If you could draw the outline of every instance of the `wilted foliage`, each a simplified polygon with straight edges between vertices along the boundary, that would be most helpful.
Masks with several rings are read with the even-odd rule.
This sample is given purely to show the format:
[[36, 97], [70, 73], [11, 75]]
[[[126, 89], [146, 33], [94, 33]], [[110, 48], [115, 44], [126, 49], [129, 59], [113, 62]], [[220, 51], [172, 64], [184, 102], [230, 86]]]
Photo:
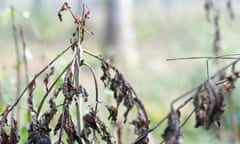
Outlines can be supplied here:
[[[50, 144], [54, 142], [58, 144], [66, 142], [70, 144], [78, 143], [81, 144], [98, 144], [102, 142], [109, 144], [123, 143], [123, 128], [128, 125], [127, 121], [134, 108], [136, 108], [137, 117], [129, 123], [133, 127], [136, 138], [132, 144], [148, 144], [150, 140], [149, 134], [159, 127], [165, 120], [169, 121], [162, 135], [163, 141], [169, 144], [179, 144], [183, 143], [183, 133], [182, 128], [192, 115], [195, 114], [196, 128], [203, 126], [206, 129], [210, 129], [215, 122], [220, 127], [221, 117], [225, 110], [225, 95], [232, 93], [235, 87], [236, 82], [240, 76], [238, 71], [235, 70], [236, 64], [240, 61], [240, 57], [221, 69], [215, 74], [209, 77], [203, 82], [196, 87], [188, 91], [171, 102], [171, 112], [150, 129], [151, 122], [149, 119], [143, 103], [130, 84], [116, 67], [103, 57], [83, 48], [82, 44], [85, 33], [94, 34], [87, 27], [87, 21], [90, 17], [90, 12], [87, 6], [84, 4], [82, 15], [78, 16], [73, 13], [71, 8], [66, 1], [58, 12], [59, 21], [63, 21], [62, 12], [69, 12], [74, 20], [75, 30], [70, 40], [70, 46], [63, 50], [38, 73], [33, 78], [26, 86], [13, 104], [6, 107], [0, 116], [0, 144], [12, 144], [19, 143], [20, 137], [18, 133], [17, 122], [14, 117], [14, 110], [26, 92], [28, 91], [28, 110], [31, 115], [30, 125], [28, 132], [27, 144]], [[104, 86], [112, 92], [112, 98], [116, 104], [109, 104], [99, 100], [101, 98], [98, 92], [98, 81], [94, 69], [85, 61], [83, 53], [93, 57], [98, 61], [102, 71], [100, 78]], [[87, 67], [92, 75], [96, 92], [95, 97], [89, 94], [85, 87], [84, 83], [80, 83], [81, 69], [84, 65]], [[72, 58], [59, 74], [54, 79], [54, 63], [70, 50], [72, 53]], [[46, 72], [43, 82], [45, 91], [44, 95], [40, 97], [40, 103], [37, 108], [33, 101], [36, 88], [40, 88], [35, 81]], [[213, 16], [215, 29], [214, 44], [215, 51], [221, 48], [219, 44], [221, 38], [219, 24], [219, 12]], [[191, 102], [193, 103], [192, 112], [183, 120], [180, 112], [185, 105]], [[207, 0], [205, 4], [207, 19], [212, 20], [211, 15], [213, 11], [213, 1]], [[105, 110], [110, 113], [106, 118], [98, 113], [101, 109], [99, 105], [103, 105]], [[82, 111], [83, 102], [87, 103], [90, 108], [86, 113]], [[233, 12], [231, 6], [231, 1], [229, 0], [227, 6], [230, 14], [233, 18]], [[49, 108], [46, 110], [41, 109], [48, 98]], [[221, 75], [228, 69], [232, 69], [232, 73], [228, 75]], [[50, 134], [52, 132], [59, 138], [53, 139]], [[125, 110], [122, 117], [120, 110], [123, 106]], [[76, 108], [76, 117], [72, 112], [72, 108]], [[185, 101], [177, 106], [175, 104], [181, 100]], [[12, 114], [10, 124], [8, 122], [10, 112]], [[57, 84], [62, 77], [64, 79], [62, 83]], [[111, 123], [114, 128], [109, 127], [107, 121]], [[90, 104], [89, 99], [95, 101]], [[221, 76], [220, 80], [215, 77]], [[123, 118], [123, 122], [118, 119]], [[10, 132], [6, 130], [10, 127]], [[53, 117], [58, 119], [56, 122]]]
[[182, 142], [183, 134], [182, 136], [180, 121], [180, 111], [176, 111], [173, 109], [172, 108], [171, 112], [168, 117], [168, 125], [164, 132], [162, 136], [164, 140], [165, 141], [169, 144], [181, 144]]
[[[17, 122], [14, 118], [12, 115], [10, 125], [7, 125], [7, 119], [2, 119], [0, 122], [0, 143], [3, 144], [17, 144], [20, 140], [20, 136], [18, 132], [17, 126]], [[6, 132], [8, 131], [4, 128], [9, 127], [10, 127], [10, 132]]]

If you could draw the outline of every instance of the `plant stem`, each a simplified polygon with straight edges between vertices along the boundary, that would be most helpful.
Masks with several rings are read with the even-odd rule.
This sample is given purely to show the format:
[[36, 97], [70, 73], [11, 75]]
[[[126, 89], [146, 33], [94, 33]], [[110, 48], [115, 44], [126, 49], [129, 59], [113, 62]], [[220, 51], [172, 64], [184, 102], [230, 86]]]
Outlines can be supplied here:
[[236, 115], [235, 109], [234, 104], [235, 106], [232, 94], [232, 92], [230, 92], [229, 95], [229, 109], [231, 117], [232, 131], [233, 132], [234, 144], [239, 144], [238, 129], [238, 125]]
[[72, 62], [70, 62], [59, 75], [52, 84], [49, 88], [48, 90], [43, 97], [41, 101], [37, 111], [36, 117], [37, 119], [39, 115], [44, 102], [51, 91], [56, 84], [57, 82], [61, 77], [69, 68], [71, 66]]
[[79, 103], [79, 99], [75, 98], [75, 102], [77, 114], [77, 126], [79, 134], [81, 131], [81, 112], [80, 107], [78, 101]]
[[66, 105], [66, 100], [64, 100], [63, 109], [61, 115], [61, 126], [58, 140], [57, 144], [61, 144], [63, 142], [61, 142], [63, 131], [64, 124], [65, 120], [64, 122], [65, 115]]
[[[25, 76], [26, 84], [30, 83], [29, 82], [28, 68], [28, 64], [26, 54], [26, 43], [25, 39], [23, 26], [21, 24], [20, 29], [20, 34], [22, 43], [23, 51], [24, 68], [25, 72]], [[28, 109], [28, 120], [30, 123], [31, 119], [31, 111], [29, 107]], [[29, 93], [30, 95], [30, 90]]]
[[[239, 57], [233, 57], [230, 55], [224, 55], [220, 56], [206, 56], [192, 57], [188, 57], [174, 58], [165, 59], [168, 61], [183, 60], [191, 60], [189, 59], [194, 60], [205, 59], [203, 60], [210, 59], [236, 59]], [[236, 54], [239, 56], [240, 54]]]
[[[30, 82], [24, 89], [13, 104], [9, 107], [8, 106], [8, 110], [7, 108], [5, 113], [4, 113], [4, 117], [2, 118], [6, 118], [8, 116], [9, 112], [11, 112], [17, 105], [20, 101], [30, 85], [32, 85], [30, 84], [34, 81], [46, 70], [58, 59], [65, 53], [70, 49], [73, 48], [71, 47], [77, 43], [75, 42], [61, 52], [47, 65], [39, 72], [37, 74], [36, 73], [34, 77]], [[0, 116], [3, 115], [3, 114], [2, 112]]]
[[[16, 67], [17, 75], [16, 90], [16, 100], [17, 100], [20, 93], [20, 85], [21, 81], [20, 70], [20, 56], [19, 47], [17, 35], [17, 30], [15, 22], [15, 12], [13, 7], [11, 7], [11, 18], [13, 34], [15, 48], [16, 56]], [[17, 110], [17, 118], [20, 124], [20, 120], [19, 107]]]
[[89, 67], [89, 69], [91, 72], [94, 79], [95, 91], [95, 99], [96, 103], [95, 108], [95, 112], [97, 112], [98, 105], [99, 99], [99, 98], [98, 94], [99, 96], [98, 91], [98, 85], [95, 71], [93, 69], [89, 64], [85, 63], [84, 64], [88, 69]]

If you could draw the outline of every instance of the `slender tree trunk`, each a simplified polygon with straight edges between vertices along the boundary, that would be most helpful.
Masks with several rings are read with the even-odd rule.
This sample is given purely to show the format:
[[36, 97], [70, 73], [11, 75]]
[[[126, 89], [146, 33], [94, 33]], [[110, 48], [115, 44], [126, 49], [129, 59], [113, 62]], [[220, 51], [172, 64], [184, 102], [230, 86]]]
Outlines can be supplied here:
[[137, 63], [138, 59], [138, 57], [136, 45], [136, 40], [133, 23], [133, 0], [108, 0], [107, 3], [107, 10], [108, 8], [107, 15], [107, 26], [106, 45], [107, 47], [112, 49], [120, 53], [120, 58], [127, 66], [131, 66]]

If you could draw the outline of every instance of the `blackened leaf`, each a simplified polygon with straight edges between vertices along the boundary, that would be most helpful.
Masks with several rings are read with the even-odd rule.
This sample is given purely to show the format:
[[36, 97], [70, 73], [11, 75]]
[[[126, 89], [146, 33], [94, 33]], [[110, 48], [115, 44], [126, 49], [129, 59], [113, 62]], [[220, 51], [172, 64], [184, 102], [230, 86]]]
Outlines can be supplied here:
[[45, 75], [45, 77], [43, 81], [45, 86], [46, 91], [48, 91], [48, 84], [50, 76], [52, 76], [54, 73], [54, 67], [51, 67], [49, 72]]
[[74, 88], [72, 78], [72, 74], [71, 70], [68, 70], [67, 74], [65, 75], [64, 82], [62, 86], [63, 94], [64, 95], [66, 99], [71, 100], [73, 99], [71, 98], [75, 95], [73, 94], [76, 94], [76, 90]]
[[111, 80], [111, 76], [109, 63], [105, 60], [102, 60], [101, 67], [101, 68], [103, 72], [102, 76], [100, 78], [103, 82], [105, 87], [109, 86]]
[[78, 144], [82, 144], [82, 142], [80, 136], [80, 135], [77, 130], [75, 126], [71, 116], [69, 112], [69, 111], [68, 107], [65, 111], [64, 116], [65, 118], [65, 122], [64, 129], [67, 134], [68, 138], [67, 140], [69, 144], [74, 144], [75, 140], [76, 142], [77, 140]]
[[58, 131], [61, 127], [62, 118], [62, 114], [61, 114], [58, 119], [58, 121], [54, 129], [54, 135], [56, 135]]
[[118, 110], [116, 107], [112, 106], [110, 106], [106, 105], [107, 110], [108, 108], [109, 114], [108, 120], [112, 119], [110, 120], [115, 121], [117, 120]]
[[35, 79], [33, 79], [28, 86], [29, 93], [28, 100], [28, 107], [30, 111], [36, 111], [34, 110], [33, 101], [33, 93], [36, 87]]
[[[0, 144], [17, 144], [20, 140], [20, 136], [18, 132], [17, 126], [17, 122], [12, 115], [11, 120], [10, 129], [10, 133], [6, 131], [5, 127], [6, 128], [8, 127], [7, 124], [8, 123], [1, 123], [4, 121], [1, 121], [0, 130]], [[5, 122], [7, 122], [6, 120]]]
[[180, 123], [180, 112], [176, 111], [172, 108], [170, 115], [169, 113], [168, 121], [168, 125], [166, 129], [164, 130], [164, 134], [162, 136], [164, 140], [168, 144], [181, 144], [182, 142], [182, 137], [183, 137], [182, 135]]
[[[106, 141], [107, 144], [113, 144], [117, 143], [113, 140], [113, 137], [109, 131], [108, 131], [107, 127], [99, 118], [96, 114], [94, 110], [91, 110], [89, 113], [85, 114], [83, 118], [84, 128], [85, 131], [89, 128], [93, 128], [92, 129], [97, 131], [100, 135], [103, 140]], [[81, 131], [82, 135], [86, 132], [83, 131], [82, 132]]]
[[51, 144], [51, 141], [48, 135], [44, 134], [45, 133], [41, 133], [37, 131], [35, 132], [30, 133], [29, 138], [28, 136], [27, 144]]
[[[142, 138], [140, 140], [139, 138], [136, 142], [136, 144], [140, 143], [142, 144], [146, 144], [150, 141], [149, 140], [147, 133], [148, 133], [150, 121], [149, 120], [146, 112], [144, 106], [140, 100], [136, 97], [135, 99], [134, 97], [134, 101], [137, 107], [138, 111], [138, 115], [137, 118], [131, 123], [134, 125], [135, 129], [135, 134]], [[142, 137], [140, 136], [144, 135], [142, 134], [146, 134], [146, 136]]]

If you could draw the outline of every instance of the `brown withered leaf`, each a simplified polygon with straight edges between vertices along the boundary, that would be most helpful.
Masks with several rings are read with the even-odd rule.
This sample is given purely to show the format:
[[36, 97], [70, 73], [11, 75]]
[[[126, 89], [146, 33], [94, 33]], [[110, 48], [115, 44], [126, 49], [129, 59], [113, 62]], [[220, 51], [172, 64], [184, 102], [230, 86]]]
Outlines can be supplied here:
[[51, 67], [49, 72], [45, 75], [45, 77], [43, 81], [45, 86], [46, 91], [48, 91], [48, 84], [50, 76], [52, 76], [54, 73], [54, 67]]
[[67, 109], [64, 114], [65, 118], [65, 122], [64, 129], [67, 134], [68, 137], [67, 140], [69, 144], [74, 144], [75, 140], [76, 141], [80, 144], [82, 144], [81, 137], [80, 139], [80, 134], [79, 134], [73, 121], [71, 115]]
[[44, 112], [39, 121], [35, 119], [32, 120], [29, 131], [28, 130], [29, 135], [28, 137], [27, 144], [51, 144], [51, 140], [49, 134], [51, 132], [51, 128], [49, 128], [49, 125], [57, 111], [57, 107], [56, 107], [55, 103], [54, 103], [51, 108], [51, 109], [45, 112]]
[[68, 9], [72, 8], [67, 4], [69, 3], [65, 2], [61, 7], [59, 11], [58, 12], [58, 17], [61, 22], [62, 20], [62, 12], [67, 10]]
[[68, 71], [64, 78], [64, 82], [62, 86], [63, 96], [64, 94], [65, 98], [71, 101], [73, 97], [76, 93], [76, 92], [73, 85], [72, 76], [73, 76], [71, 70], [68, 70]]
[[124, 101], [123, 103], [126, 108], [127, 108], [125, 112], [124, 113], [124, 123], [126, 123], [128, 114], [134, 105], [133, 94], [133, 90], [127, 81], [126, 82], [122, 75], [117, 69], [114, 77], [111, 81], [110, 88], [110, 90], [112, 90], [114, 94], [114, 98], [117, 104], [117, 109], [123, 100]]
[[103, 72], [102, 76], [100, 78], [103, 82], [105, 87], [109, 86], [111, 80], [111, 76], [109, 63], [105, 60], [102, 60], [101, 64], [101, 68]]
[[208, 106], [207, 113], [206, 111], [207, 117], [207, 124], [205, 126], [206, 129], [209, 129], [212, 123], [217, 122], [219, 123], [220, 121], [221, 115], [224, 113], [225, 109], [225, 99], [223, 93], [223, 91], [220, 91], [212, 81], [213, 80], [208, 80], [207, 85], [209, 93], [209, 97], [210, 103]]
[[81, 131], [81, 135], [86, 136], [90, 135], [89, 134], [89, 128], [90, 128], [97, 131], [100, 135], [102, 139], [103, 140], [107, 143], [109, 144], [113, 144], [117, 143], [113, 140], [113, 137], [109, 131], [108, 131], [107, 127], [100, 119], [96, 114], [96, 112], [92, 109], [91, 108], [90, 112], [84, 115], [83, 118], [84, 127], [82, 133]]
[[50, 140], [49, 136], [43, 133], [37, 131], [35, 132], [30, 133], [29, 137], [28, 138], [28, 142], [27, 140], [26, 144], [51, 144], [51, 140]]
[[33, 102], [33, 93], [36, 87], [35, 79], [34, 79], [29, 83], [28, 87], [29, 95], [27, 100], [28, 104], [28, 107], [29, 111], [34, 112], [35, 112]]
[[77, 90], [76, 89], [76, 94], [80, 94], [83, 98], [85, 103], [86, 102], [88, 101], [88, 97], [89, 95], [86, 89], [81, 85], [80, 84]]
[[8, 127], [7, 126], [7, 123], [3, 124], [0, 125], [0, 144], [17, 144], [20, 140], [20, 136], [18, 132], [17, 126], [17, 122], [14, 118], [13, 116], [11, 117], [10, 132], [7, 132], [5, 128], [4, 130], [4, 126]]
[[106, 105], [106, 107], [109, 112], [108, 120], [110, 120], [116, 122], [118, 113], [118, 109], [116, 107], [112, 106], [110, 106]]
[[147, 133], [148, 133], [150, 121], [149, 120], [143, 104], [142, 103], [136, 96], [134, 99], [134, 101], [136, 106], [138, 110], [138, 114], [137, 118], [131, 123], [134, 125], [135, 129], [135, 133], [138, 137], [138, 138], [145, 134], [147, 135], [145, 136], [140, 139], [142, 140], [136, 140], [139, 141], [135, 144], [139, 143], [143, 144], [147, 144], [149, 141], [149, 139]]
[[164, 132], [162, 136], [164, 140], [168, 144], [181, 144], [182, 142], [182, 137], [183, 137], [181, 129], [180, 120], [180, 112], [178, 111], [176, 111], [172, 108], [171, 112], [168, 117], [168, 124], [167, 128], [164, 131]]
[[220, 127], [220, 121], [221, 117], [225, 110], [225, 105], [224, 90], [222, 89], [217, 88], [217, 87], [212, 80], [209, 79], [206, 84], [207, 92], [207, 93], [200, 98], [200, 96], [195, 97], [194, 100], [195, 111], [196, 119], [196, 123], [195, 127], [198, 128], [199, 126], [203, 126], [206, 128], [204, 129], [209, 129], [213, 123], [217, 123]]
[[[63, 118], [63, 114], [61, 114], [56, 125], [54, 129], [54, 134], [56, 134], [61, 127], [63, 128], [67, 135], [67, 142], [70, 144], [74, 144], [75, 140], [76, 141], [80, 144], [82, 144], [82, 141], [79, 133], [72, 119], [72, 117], [69, 111], [69, 109], [67, 106], [64, 110], [64, 116]], [[62, 119], [64, 119], [64, 124], [62, 127]]]

